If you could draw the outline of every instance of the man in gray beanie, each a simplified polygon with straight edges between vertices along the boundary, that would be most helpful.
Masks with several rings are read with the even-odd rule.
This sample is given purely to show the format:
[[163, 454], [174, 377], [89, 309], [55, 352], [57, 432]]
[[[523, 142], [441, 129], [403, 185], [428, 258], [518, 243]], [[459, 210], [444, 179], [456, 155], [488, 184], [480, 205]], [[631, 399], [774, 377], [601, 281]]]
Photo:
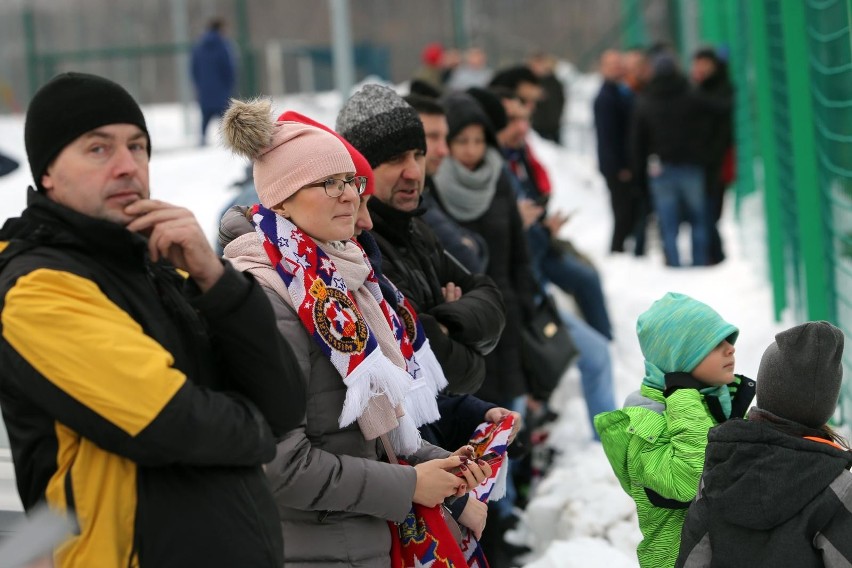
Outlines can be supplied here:
[[83, 73], [62, 73], [44, 85], [31, 99], [25, 121], [25, 143], [35, 184], [21, 217], [8, 220], [0, 232], [0, 403], [10, 441], [20, 499], [29, 512], [42, 503], [75, 523], [75, 533], [53, 553], [53, 566], [262, 566], [278, 568], [283, 563], [283, 546], [276, 507], [261, 467], [275, 456], [276, 440], [298, 425], [304, 413], [303, 378], [291, 350], [278, 333], [268, 299], [254, 279], [238, 272], [216, 256], [191, 211], [150, 198], [149, 179], [150, 138], [140, 106], [123, 87], [107, 79]]
[[678, 566], [852, 566], [852, 471], [852, 454], [847, 443], [826, 425], [836, 408], [842, 379], [841, 359], [844, 343], [843, 332], [825, 320], [805, 323], [779, 333], [763, 355], [757, 376], [757, 407], [750, 410], [747, 420], [730, 420], [709, 431], [701, 490], [689, 509], [683, 531]]
[[373, 238], [381, 252], [383, 273], [400, 289], [416, 310], [433, 350], [449, 382], [448, 391], [457, 394], [473, 394], [480, 388], [485, 377], [484, 355], [495, 347], [505, 324], [504, 310], [500, 291], [489, 277], [481, 274], [470, 274], [453, 257], [446, 253], [431, 228], [421, 220], [420, 198], [424, 183], [426, 142], [423, 126], [418, 114], [402, 97], [388, 87], [371, 84], [358, 91], [344, 104], [337, 118], [336, 130], [363, 154], [373, 168], [375, 188], [373, 199], [366, 197], [374, 228], [360, 240]]

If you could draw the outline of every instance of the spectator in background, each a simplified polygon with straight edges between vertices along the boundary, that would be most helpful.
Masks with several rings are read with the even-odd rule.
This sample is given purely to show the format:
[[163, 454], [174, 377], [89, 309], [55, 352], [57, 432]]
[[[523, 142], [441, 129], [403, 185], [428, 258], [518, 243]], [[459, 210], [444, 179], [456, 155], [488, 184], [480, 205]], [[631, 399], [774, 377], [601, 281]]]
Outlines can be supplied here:
[[543, 92], [540, 79], [530, 68], [524, 65], [518, 65], [511, 67], [502, 69], [496, 73], [489, 84], [489, 87], [493, 89], [505, 89], [512, 92], [525, 107], [530, 118], [535, 111], [538, 101], [543, 97]]
[[635, 95], [642, 91], [650, 79], [651, 74], [651, 70], [647, 55], [642, 49], [633, 48], [624, 52], [622, 60], [623, 66], [623, 83]]
[[221, 117], [228, 106], [230, 98], [233, 94], [236, 82], [236, 67], [234, 54], [231, 45], [223, 35], [225, 23], [222, 18], [213, 18], [209, 22], [206, 30], [193, 47], [191, 57], [191, 72], [201, 113], [201, 134], [200, 143], [203, 147], [206, 143], [206, 132], [210, 121], [215, 117]]
[[[506, 172], [490, 120], [474, 97], [467, 93], [451, 93], [440, 100], [445, 108], [448, 127], [447, 142], [451, 152], [442, 162], [435, 176], [435, 205], [464, 228], [480, 235], [486, 240], [491, 250], [486, 269], [501, 291], [506, 309], [506, 325], [497, 348], [486, 357], [486, 378], [477, 396], [491, 402], [526, 413], [529, 379], [521, 362], [521, 323], [530, 317], [533, 311], [536, 282], [532, 279], [524, 230], [515, 202], [514, 190]], [[508, 505], [515, 504], [515, 492], [507, 486], [507, 502], [490, 506], [489, 510], [496, 512], [481, 541], [490, 565], [496, 568], [505, 568], [511, 565], [513, 550], [505, 545], [503, 533], [517, 521]], [[524, 477], [532, 476], [529, 470]]]
[[[584, 316], [587, 312], [593, 316], [585, 321], [568, 310], [560, 310], [560, 314], [568, 328], [580, 354], [577, 362], [590, 423], [595, 414], [615, 408], [612, 374], [612, 363], [608, 347], [609, 336], [597, 329], [596, 324], [610, 332], [609, 322], [600, 281], [594, 268], [580, 261], [569, 252], [555, 247], [550, 241], [550, 233], [542, 218], [545, 208], [529, 198], [538, 186], [531, 176], [529, 162], [522, 158], [522, 143], [529, 128], [529, 118], [526, 107], [510, 92], [500, 89], [496, 94], [502, 98], [503, 115], [492, 119], [492, 124], [503, 124], [503, 128], [497, 132], [497, 138], [507, 159], [506, 168], [515, 187], [518, 209], [526, 230], [534, 275], [541, 287], [550, 279], [565, 292], [573, 295]], [[474, 94], [490, 118], [496, 114], [485, 97]], [[511, 160], [517, 161], [516, 168], [512, 167]]]
[[624, 243], [628, 236], [634, 235], [636, 243], [634, 250], [637, 256], [644, 254], [644, 241], [637, 233], [637, 214], [640, 210], [640, 191], [634, 182], [630, 167], [629, 152], [629, 133], [632, 105], [632, 94], [626, 86], [620, 83], [624, 76], [624, 67], [622, 61], [622, 54], [616, 50], [607, 50], [601, 55], [600, 70], [603, 80], [593, 106], [597, 143], [599, 170], [604, 177], [610, 192], [613, 217], [613, 230], [610, 248], [610, 252], [625, 252]]
[[699, 94], [710, 99], [727, 108], [717, 119], [708, 122], [707, 143], [707, 164], [705, 168], [705, 188], [707, 196], [707, 206], [709, 239], [708, 264], [714, 265], [725, 260], [724, 249], [717, 225], [722, 213], [724, 193], [734, 178], [733, 118], [732, 113], [734, 94], [726, 63], [712, 47], [698, 49], [692, 58], [691, 77]]
[[593, 265], [567, 240], [559, 237], [559, 232], [570, 216], [563, 213], [546, 211], [552, 188], [548, 173], [532, 152], [527, 141], [530, 125], [530, 105], [515, 93], [499, 87], [495, 92], [502, 101], [507, 119], [507, 126], [497, 133], [497, 138], [517, 193], [519, 210], [527, 232], [531, 255], [531, 263], [541, 283], [551, 282], [573, 297], [586, 322], [605, 338], [612, 339], [612, 329], [599, 274]]
[[429, 226], [419, 218], [423, 212], [420, 205], [425, 173], [426, 143], [423, 125], [416, 111], [390, 88], [371, 84], [356, 92], [342, 107], [336, 120], [336, 130], [369, 161], [374, 173], [375, 191], [368, 205], [373, 224], [372, 234], [380, 247], [384, 275], [399, 288], [415, 309], [436, 356], [449, 382], [449, 391], [455, 394], [476, 393], [485, 377], [486, 369], [484, 356], [496, 346], [505, 324], [504, 308], [500, 291], [490, 278], [481, 274], [471, 274], [446, 252]]
[[421, 52], [421, 65], [415, 73], [412, 80], [422, 83], [440, 93], [443, 89], [445, 79], [444, 68], [444, 49], [442, 44], [438, 42], [433, 42], [426, 45]]
[[487, 65], [487, 57], [485, 51], [478, 47], [471, 47], [464, 52], [463, 60], [458, 66], [453, 69], [448, 78], [446, 86], [449, 91], [462, 91], [472, 87], [483, 87], [487, 85], [492, 76], [493, 72]]
[[444, 159], [449, 153], [447, 142], [448, 128], [445, 110], [441, 104], [436, 100], [416, 95], [409, 95], [404, 98], [417, 112], [423, 124], [426, 137], [425, 176], [421, 206], [425, 211], [422, 218], [433, 230], [446, 250], [464, 266], [473, 273], [484, 273], [488, 262], [488, 246], [483, 237], [477, 233], [463, 227], [444, 212], [435, 201], [435, 187], [434, 176]]
[[[651, 70], [647, 54], [643, 49], [630, 48], [623, 55], [623, 65], [624, 69], [623, 84], [628, 89], [628, 119], [632, 126], [637, 98], [650, 80]], [[645, 171], [638, 172], [633, 170], [632, 160], [630, 164], [634, 189], [637, 193], [636, 202], [634, 235], [635, 237], [634, 252], [637, 256], [645, 254], [645, 248], [647, 228], [652, 207], [647, 177]], [[628, 152], [630, 146], [628, 134]]]
[[447, 113], [449, 155], [442, 162], [435, 176], [435, 199], [439, 207], [461, 226], [482, 236], [491, 250], [486, 272], [500, 288], [506, 308], [506, 325], [497, 347], [486, 359], [486, 379], [477, 396], [511, 408], [516, 398], [527, 395], [527, 383], [520, 359], [520, 324], [533, 313], [533, 297], [537, 290], [534, 281], [530, 278], [529, 255], [522, 222], [515, 204], [516, 199], [511, 182], [505, 170], [491, 122], [477, 101], [468, 93], [453, 93], [441, 99]]
[[631, 130], [631, 160], [634, 171], [647, 176], [662, 237], [666, 266], [681, 267], [677, 238], [681, 222], [686, 221], [691, 225], [692, 263], [695, 267], [708, 265], [709, 244], [704, 175], [707, 158], [706, 122], [712, 119], [713, 106], [703, 103], [692, 90], [687, 79], [679, 69], [675, 55], [666, 49], [656, 50], [651, 59], [653, 74], [637, 103]]
[[527, 60], [527, 64], [531, 71], [539, 78], [542, 95], [536, 106], [531, 118], [532, 128], [543, 138], [561, 144], [562, 118], [566, 103], [565, 86], [555, 75], [556, 59], [552, 54], [539, 51], [532, 54]]
[[18, 162], [12, 158], [0, 153], [0, 177], [4, 176], [16, 170], [19, 166]]

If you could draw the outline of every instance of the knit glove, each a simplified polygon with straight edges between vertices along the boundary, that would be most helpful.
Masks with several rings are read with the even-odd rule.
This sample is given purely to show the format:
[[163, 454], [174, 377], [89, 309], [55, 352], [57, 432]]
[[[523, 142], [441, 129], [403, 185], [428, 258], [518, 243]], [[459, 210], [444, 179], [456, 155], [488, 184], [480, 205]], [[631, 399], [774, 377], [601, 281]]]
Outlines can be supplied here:
[[695, 379], [690, 373], [684, 372], [673, 372], [664, 374], [664, 377], [666, 388], [663, 393], [666, 398], [679, 389], [692, 389], [699, 390], [708, 386]]

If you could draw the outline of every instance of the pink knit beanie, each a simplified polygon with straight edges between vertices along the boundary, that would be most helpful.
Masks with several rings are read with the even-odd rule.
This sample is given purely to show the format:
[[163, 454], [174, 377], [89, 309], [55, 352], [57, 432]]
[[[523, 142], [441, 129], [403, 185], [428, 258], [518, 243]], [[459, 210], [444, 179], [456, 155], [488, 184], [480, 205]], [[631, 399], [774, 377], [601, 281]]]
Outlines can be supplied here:
[[305, 123], [286, 121], [274, 122], [271, 113], [271, 103], [267, 100], [259, 99], [248, 102], [233, 100], [222, 120], [223, 138], [232, 151], [252, 160], [254, 164], [254, 179], [257, 193], [263, 206], [271, 208], [285, 200], [305, 185], [335, 174], [354, 173], [356, 169], [348, 151], [341, 141], [331, 133]]

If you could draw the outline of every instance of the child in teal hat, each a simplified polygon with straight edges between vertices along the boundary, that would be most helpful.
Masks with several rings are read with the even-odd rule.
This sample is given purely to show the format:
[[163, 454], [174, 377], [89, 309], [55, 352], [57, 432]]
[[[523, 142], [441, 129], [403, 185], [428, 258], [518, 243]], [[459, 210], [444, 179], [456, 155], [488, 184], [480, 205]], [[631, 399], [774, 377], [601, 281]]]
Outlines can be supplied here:
[[678, 554], [681, 530], [689, 504], [696, 496], [703, 467], [707, 435], [710, 428], [733, 417], [743, 417], [754, 396], [755, 382], [734, 373], [734, 344], [740, 331], [707, 305], [684, 294], [669, 292], [638, 317], [637, 332], [640, 346], [645, 359], [645, 374], [639, 390], [629, 395], [622, 409], [596, 415], [595, 425], [607, 457], [622, 487], [635, 500], [643, 539], [637, 550], [640, 567], [669, 568], [674, 566]]

